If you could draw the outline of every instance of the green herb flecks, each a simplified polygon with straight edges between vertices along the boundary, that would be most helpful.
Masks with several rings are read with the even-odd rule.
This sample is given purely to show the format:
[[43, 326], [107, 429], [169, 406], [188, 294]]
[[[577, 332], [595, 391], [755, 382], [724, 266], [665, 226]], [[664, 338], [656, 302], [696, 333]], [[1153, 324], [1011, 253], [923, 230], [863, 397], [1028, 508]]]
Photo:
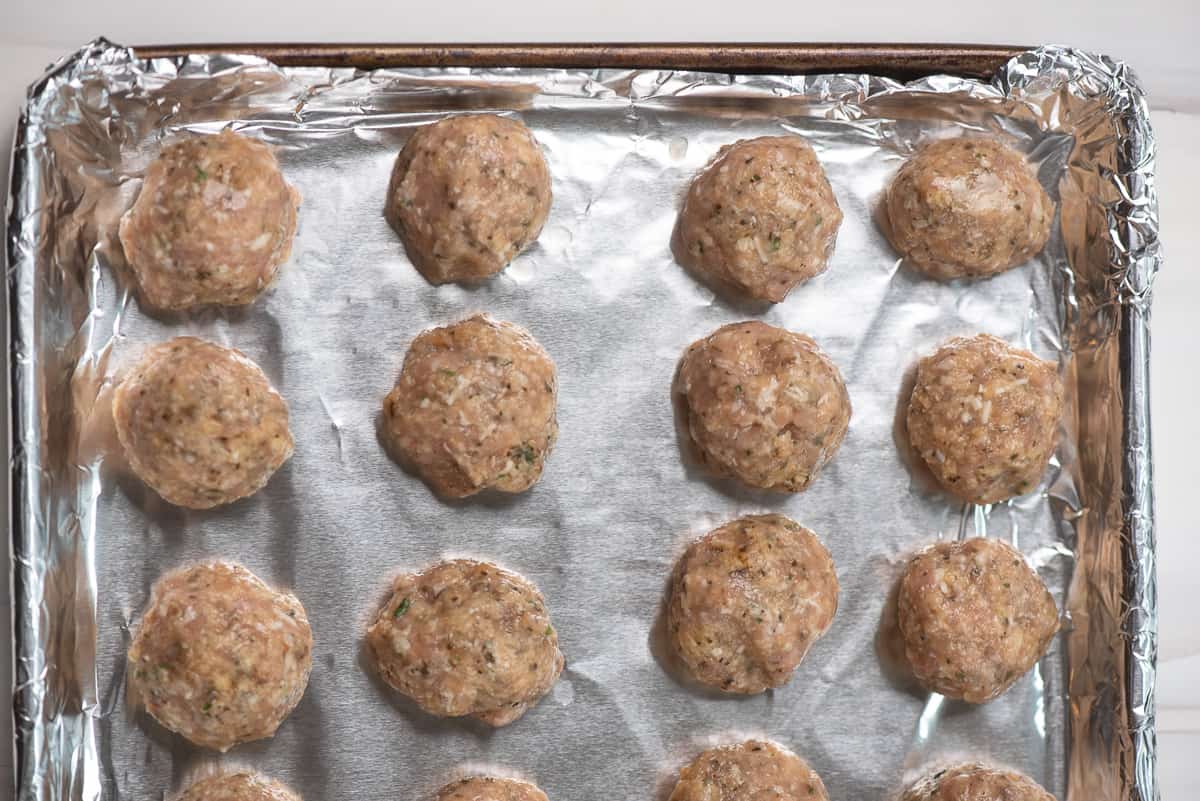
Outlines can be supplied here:
[[195, 165], [195, 176], [194, 180], [198, 183], [202, 182], [208, 179], [209, 175], [205, 170], [198, 165]]
[[398, 618], [404, 615], [409, 609], [411, 605], [410, 599], [406, 597], [399, 603], [394, 612], [392, 617]]
[[536, 459], [536, 452], [531, 444], [525, 443], [521, 445], [515, 446], [510, 450], [509, 455], [515, 461], [519, 462], [523, 460], [527, 464], [533, 464]]
[[444, 369], [440, 369], [439, 372], [443, 375], [450, 377], [454, 377], [458, 374], [454, 370]]
[[782, 244], [782, 238], [777, 234], [773, 232], [768, 236], [770, 252], [775, 252], [779, 250]]
[[554, 632], [552, 625], [547, 625], [544, 631], [544, 636], [551, 636]]

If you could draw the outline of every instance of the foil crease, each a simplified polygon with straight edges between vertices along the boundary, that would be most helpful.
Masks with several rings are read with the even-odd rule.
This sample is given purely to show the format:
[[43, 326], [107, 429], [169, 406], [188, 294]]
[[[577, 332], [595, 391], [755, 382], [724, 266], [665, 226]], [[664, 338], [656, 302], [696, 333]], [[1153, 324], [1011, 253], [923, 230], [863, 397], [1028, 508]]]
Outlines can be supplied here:
[[[554, 801], [664, 798], [678, 767], [711, 741], [751, 733], [777, 738], [813, 763], [835, 798], [888, 798], [929, 767], [953, 758], [980, 758], [1022, 769], [1068, 801], [1154, 800], [1156, 616], [1148, 387], [1149, 303], [1159, 252], [1152, 132], [1142, 90], [1127, 65], [1065, 47], [1042, 47], [1013, 58], [990, 83], [942, 75], [906, 83], [866, 75], [737, 75], [660, 71], [279, 68], [259, 58], [232, 54], [148, 60], [100, 39], [54, 65], [30, 90], [15, 142], [6, 251], [13, 439], [11, 471], [17, 797], [23, 801], [166, 797], [213, 765], [249, 764], [298, 788], [307, 800], [428, 798], [439, 784], [470, 769], [512, 770], [536, 780]], [[292, 587], [308, 609], [316, 640], [313, 677], [303, 702], [273, 740], [238, 748], [222, 759], [189, 747], [125, 703], [124, 650], [151, 583], [165, 570], [209, 555], [239, 560], [270, 582]], [[522, 497], [442, 503], [382, 454], [373, 419], [414, 334], [480, 309], [529, 327], [559, 363], [561, 437], [540, 484]], [[286, 176], [304, 195], [297, 242], [276, 286], [251, 309], [164, 318], [145, 316], [130, 293], [115, 226], [135, 197], [141, 173], [165, 140], [229, 125], [275, 145]], [[545, 592], [568, 663], [552, 694], [505, 731], [424, 716], [371, 678], [360, 653], [362, 633], [395, 570], [417, 568], [442, 555], [482, 555], [525, 573]], [[818, 532], [833, 552], [843, 590], [838, 618], [786, 688], [747, 700], [717, 699], [680, 684], [663, 659], [659, 614], [669, 568], [689, 539], [741, 513], [779, 510]], [[845, 446], [813, 488], [796, 498], [753, 493], [708, 478], [683, 456], [670, 406], [670, 377], [685, 345], [725, 323], [750, 316], [812, 334], [846, 374], [855, 412]], [[127, 473], [111, 429], [112, 384], [147, 344], [184, 332], [238, 346], [260, 363], [291, 404], [298, 454], [256, 498], [198, 514], [168, 507]], [[550, 160], [556, 202], [539, 242], [497, 279], [477, 289], [425, 285], [381, 217], [390, 164], [411, 128], [447, 114], [482, 110], [519, 114], [534, 131]], [[979, 533], [1008, 538], [1039, 567], [1066, 618], [1063, 632], [1039, 666], [999, 700], [976, 709], [921, 692], [891, 670], [887, 596], [907, 555], [934, 539]], [[953, 334], [990, 331], [1058, 361], [1069, 391], [1060, 445], [1038, 493], [991, 507], [968, 507], [945, 498], [911, 464], [899, 427], [905, 382], [917, 358]], [[687, 183], [723, 143], [786, 130], [809, 137], [846, 215], [830, 270], [770, 309], [734, 304], [699, 285], [670, 258], [669, 235]], [[880, 192], [922, 138], [976, 131], [1001, 133], [1030, 155], [1061, 213], [1048, 247], [1033, 263], [983, 283], [938, 285], [901, 265], [875, 223]]]

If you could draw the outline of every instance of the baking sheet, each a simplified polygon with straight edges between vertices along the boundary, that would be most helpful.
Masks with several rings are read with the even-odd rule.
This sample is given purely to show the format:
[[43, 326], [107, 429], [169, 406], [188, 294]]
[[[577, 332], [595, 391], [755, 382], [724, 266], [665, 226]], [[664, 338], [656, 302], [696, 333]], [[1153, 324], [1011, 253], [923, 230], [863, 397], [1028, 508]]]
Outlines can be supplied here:
[[[210, 55], [140, 61], [132, 51], [99, 40], [58, 64], [32, 91], [17, 141], [8, 245], [14, 435], [17, 777], [21, 799], [159, 798], [213, 763], [250, 764], [297, 787], [307, 800], [423, 798], [466, 767], [504, 768], [536, 780], [552, 799], [647, 799], [668, 792], [673, 771], [712, 740], [750, 733], [778, 738], [813, 764], [835, 798], [886, 797], [937, 760], [970, 755], [1019, 768], [1068, 800], [1155, 799], [1152, 694], [1155, 645], [1145, 317], [1158, 256], [1152, 138], [1137, 82], [1121, 63], [1050, 47], [1014, 58], [991, 83], [938, 75], [906, 85], [868, 76], [741, 76], [649, 70], [419, 69], [278, 68], [252, 56]], [[123, 669], [130, 627], [160, 572], [204, 556], [233, 559], [298, 593], [314, 625], [314, 670], [306, 696], [275, 738], [218, 757], [195, 750], [126, 706]], [[560, 440], [536, 489], [518, 497], [442, 502], [387, 458], [376, 437], [376, 416], [413, 335], [480, 310], [528, 327], [558, 363]], [[293, 254], [273, 289], [251, 308], [154, 319], [130, 297], [115, 226], [164, 140], [229, 126], [274, 144], [287, 178], [304, 196]], [[427, 717], [370, 677], [360, 640], [393, 572], [457, 554], [489, 558], [529, 576], [546, 594], [568, 665], [552, 693], [520, 722], [503, 730]], [[657, 620], [670, 566], [688, 540], [737, 514], [782, 511], [820, 534], [833, 553], [843, 591], [835, 623], [785, 689], [746, 699], [713, 698], [684, 685], [663, 666]], [[808, 492], [794, 497], [755, 493], [707, 477], [681, 454], [669, 388], [685, 345], [725, 323], [751, 317], [811, 334], [843, 371], [855, 410], [842, 451]], [[111, 430], [111, 382], [150, 343], [186, 332], [238, 347], [259, 362], [290, 403], [297, 454], [257, 497], [198, 514], [167, 506], [127, 473]], [[892, 673], [886, 661], [885, 599], [907, 554], [935, 539], [980, 533], [1009, 539], [1034, 561], [1069, 620], [1041, 665], [999, 700], [978, 709], [919, 692]], [[476, 288], [428, 286], [408, 263], [382, 212], [390, 165], [412, 128], [451, 113], [488, 110], [519, 115], [534, 131], [550, 164], [555, 202], [541, 239], [498, 278]], [[896, 427], [909, 368], [945, 338], [984, 330], [1058, 361], [1069, 389], [1062, 441], [1038, 493], [988, 509], [954, 503], [911, 468]], [[814, 144], [845, 214], [830, 270], [770, 309], [733, 303], [702, 287], [671, 259], [670, 234], [687, 182], [722, 145], [742, 137], [797, 132]], [[1035, 262], [985, 282], [937, 284], [900, 265], [875, 223], [881, 192], [903, 160], [925, 137], [998, 132], [1030, 155], [1062, 213], [1049, 246]]]

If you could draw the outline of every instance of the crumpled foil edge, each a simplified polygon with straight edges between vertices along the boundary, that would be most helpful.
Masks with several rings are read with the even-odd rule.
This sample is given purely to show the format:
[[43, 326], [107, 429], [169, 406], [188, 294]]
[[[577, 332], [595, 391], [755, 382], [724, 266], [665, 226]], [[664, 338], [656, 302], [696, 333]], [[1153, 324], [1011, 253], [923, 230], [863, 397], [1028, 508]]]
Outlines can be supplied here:
[[1149, 385], [1150, 309], [1154, 277], [1163, 263], [1155, 182], [1156, 140], [1152, 130], [1145, 92], [1131, 67], [1106, 56], [1051, 45], [1021, 55], [1010, 61], [997, 76], [997, 86], [1016, 95], [1045, 80], [1059, 80], [1082, 96], [1102, 99], [1118, 131], [1117, 169], [1107, 177], [1120, 200], [1108, 207], [1109, 257], [1116, 294], [1124, 309], [1119, 332], [1121, 389], [1124, 414], [1123, 548], [1125, 565], [1126, 710], [1132, 752], [1129, 797], [1138, 801], [1157, 801], [1160, 797], [1156, 774], [1155, 688], [1157, 653], [1157, 596]]

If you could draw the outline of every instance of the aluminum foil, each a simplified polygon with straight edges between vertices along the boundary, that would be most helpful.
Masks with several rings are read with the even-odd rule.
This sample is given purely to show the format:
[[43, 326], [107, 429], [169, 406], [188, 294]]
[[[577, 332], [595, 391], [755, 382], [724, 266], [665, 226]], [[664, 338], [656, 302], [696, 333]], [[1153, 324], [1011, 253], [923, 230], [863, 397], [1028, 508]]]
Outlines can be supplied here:
[[[664, 798], [676, 769], [710, 741], [753, 733], [782, 740], [820, 771], [834, 798], [891, 798], [906, 781], [941, 760], [967, 756], [1012, 765], [1071, 801], [1154, 800], [1155, 593], [1147, 380], [1149, 295], [1159, 259], [1151, 129], [1140, 87], [1124, 64], [1054, 46], [1017, 56], [989, 83], [939, 75], [907, 84], [865, 75], [745, 76], [659, 71], [281, 69], [256, 57], [229, 55], [146, 60], [100, 39], [60, 62], [32, 87], [17, 137], [7, 244], [13, 429], [12, 472], [18, 798], [29, 800], [165, 797], [212, 764], [249, 764], [296, 787], [308, 801], [423, 799], [458, 772], [485, 767], [531, 777], [556, 801]], [[129, 629], [161, 572], [204, 556], [235, 559], [302, 598], [315, 629], [315, 664], [306, 696], [275, 737], [220, 757], [192, 748], [125, 703], [124, 671]], [[375, 421], [413, 335], [480, 310], [528, 327], [559, 364], [561, 439], [538, 486], [519, 496], [444, 503], [386, 458]], [[304, 195], [294, 252], [275, 286], [251, 308], [165, 318], [145, 315], [132, 297], [115, 231], [163, 141], [228, 126], [276, 145], [285, 175]], [[425, 716], [370, 676], [361, 637], [393, 574], [450, 554], [491, 558], [532, 578], [547, 596], [569, 664], [551, 694], [519, 723], [501, 730]], [[659, 616], [669, 570], [687, 541], [729, 518], [765, 510], [784, 512], [820, 533], [835, 557], [843, 594], [835, 623], [785, 688], [748, 699], [715, 698], [686, 686], [664, 665]], [[811, 334], [843, 370], [855, 411], [842, 451], [810, 490], [795, 497], [754, 493], [708, 477], [682, 454], [669, 386], [684, 346], [720, 325], [750, 316]], [[112, 432], [112, 383], [148, 344], [185, 332], [239, 347], [260, 363], [291, 405], [297, 455], [255, 498], [199, 514], [166, 505], [127, 472]], [[486, 110], [519, 115], [542, 143], [553, 175], [554, 209], [538, 243], [497, 278], [477, 288], [429, 286], [408, 263], [382, 212], [390, 165], [412, 129], [447, 114]], [[1038, 566], [1066, 617], [1065, 629], [1038, 667], [998, 701], [974, 708], [919, 691], [891, 668], [887, 598], [906, 556], [930, 541], [979, 533], [1011, 540]], [[941, 494], [913, 468], [898, 427], [912, 365], [947, 336], [989, 331], [1058, 362], [1069, 389], [1061, 443], [1037, 493], [992, 507], [968, 507]], [[670, 235], [687, 182], [722, 145], [742, 137], [797, 132], [814, 144], [845, 214], [830, 270], [772, 308], [736, 305], [701, 286], [671, 259]], [[1062, 213], [1048, 247], [1034, 262], [985, 282], [936, 284], [900, 264], [876, 223], [881, 192], [921, 140], [968, 132], [1000, 133], [1029, 154]]]

